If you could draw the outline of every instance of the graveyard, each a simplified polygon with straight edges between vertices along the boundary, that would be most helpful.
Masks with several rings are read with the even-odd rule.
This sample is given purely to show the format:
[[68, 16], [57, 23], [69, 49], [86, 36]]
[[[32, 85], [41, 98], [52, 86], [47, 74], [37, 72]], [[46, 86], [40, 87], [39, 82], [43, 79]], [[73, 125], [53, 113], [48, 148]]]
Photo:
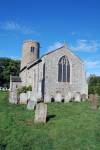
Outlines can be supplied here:
[[5, 150], [3, 149], [12, 150], [19, 150], [17, 149], [24, 150], [52, 150], [79, 150], [77, 149], [86, 150], [99, 150], [100, 148], [100, 108], [96, 109], [91, 109], [90, 103], [87, 101], [82, 102], [78, 103], [79, 102], [59, 103], [52, 103], [48, 104], [47, 113], [47, 122], [44, 124], [35, 124], [34, 121], [34, 115], [35, 115], [34, 111], [30, 111], [26, 109], [26, 105], [19, 105], [10, 104], [8, 101], [8, 93], [6, 92], [0, 92], [0, 149]]

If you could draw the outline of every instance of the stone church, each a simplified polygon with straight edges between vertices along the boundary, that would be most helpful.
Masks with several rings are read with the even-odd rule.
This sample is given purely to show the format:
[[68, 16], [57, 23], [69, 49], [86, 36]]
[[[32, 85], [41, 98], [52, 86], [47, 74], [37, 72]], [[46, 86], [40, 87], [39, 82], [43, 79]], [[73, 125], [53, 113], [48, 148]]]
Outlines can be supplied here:
[[84, 62], [69, 49], [65, 43], [63, 46], [56, 49], [43, 55], [42, 57], [39, 57], [40, 51], [40, 46], [39, 42], [29, 40], [31, 41], [25, 41], [23, 44], [22, 56], [20, 73], [19, 77], [11, 77], [10, 86], [10, 102], [15, 101], [16, 101], [16, 89], [23, 86], [27, 86], [31, 85], [32, 87], [32, 96], [37, 100], [38, 98], [42, 98], [44, 102], [59, 101], [68, 101], [73, 98], [76, 93], [79, 93], [80, 95], [84, 94], [88, 97], [88, 88], [86, 78], [85, 70], [84, 66]]

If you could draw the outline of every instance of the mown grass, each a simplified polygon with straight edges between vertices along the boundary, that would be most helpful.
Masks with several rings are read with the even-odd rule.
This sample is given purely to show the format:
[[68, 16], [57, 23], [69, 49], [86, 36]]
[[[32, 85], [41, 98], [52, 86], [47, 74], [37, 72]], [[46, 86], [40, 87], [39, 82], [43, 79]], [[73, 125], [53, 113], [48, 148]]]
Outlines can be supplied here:
[[1, 93], [0, 91], [0, 150], [54, 150], [100, 150], [100, 108], [97, 110], [92, 110], [88, 102], [76, 103], [75, 102], [66, 104], [62, 103], [56, 103], [48, 104], [48, 122], [45, 124], [39, 124], [35, 125], [34, 122], [34, 112], [32, 111], [27, 111], [25, 105], [12, 105], [8, 103], [8, 94], [6, 93]]

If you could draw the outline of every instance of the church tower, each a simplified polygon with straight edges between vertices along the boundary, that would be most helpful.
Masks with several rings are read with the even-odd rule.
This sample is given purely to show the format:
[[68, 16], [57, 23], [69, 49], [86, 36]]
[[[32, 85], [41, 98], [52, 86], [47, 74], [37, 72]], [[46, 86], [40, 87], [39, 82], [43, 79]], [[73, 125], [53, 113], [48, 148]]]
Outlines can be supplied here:
[[28, 64], [37, 60], [38, 58], [39, 60], [39, 50], [40, 46], [39, 42], [30, 40], [29, 41], [25, 41], [23, 44], [22, 57], [21, 65], [21, 69], [22, 69]]

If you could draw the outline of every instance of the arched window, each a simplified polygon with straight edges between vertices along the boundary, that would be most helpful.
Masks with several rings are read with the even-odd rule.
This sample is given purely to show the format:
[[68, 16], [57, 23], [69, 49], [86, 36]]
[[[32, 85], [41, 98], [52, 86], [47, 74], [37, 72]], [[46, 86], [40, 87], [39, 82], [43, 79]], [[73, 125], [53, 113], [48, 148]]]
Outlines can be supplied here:
[[61, 57], [58, 63], [58, 82], [70, 82], [70, 65], [67, 57], [66, 56], [62, 56], [64, 57]]

